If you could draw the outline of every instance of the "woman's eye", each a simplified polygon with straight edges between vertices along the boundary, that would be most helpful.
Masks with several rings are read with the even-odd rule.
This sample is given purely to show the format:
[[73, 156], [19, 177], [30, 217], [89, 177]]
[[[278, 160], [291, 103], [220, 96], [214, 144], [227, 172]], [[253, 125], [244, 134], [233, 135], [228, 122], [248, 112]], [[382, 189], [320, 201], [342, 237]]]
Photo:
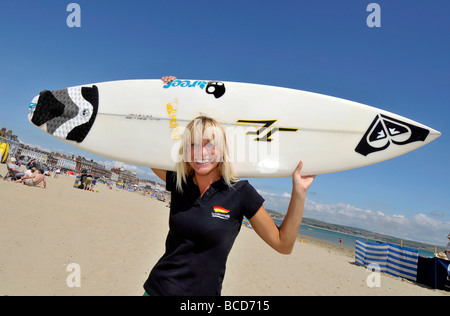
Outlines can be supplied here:
[[209, 143], [205, 145], [205, 148], [209, 151], [215, 148], [215, 145], [213, 143]]

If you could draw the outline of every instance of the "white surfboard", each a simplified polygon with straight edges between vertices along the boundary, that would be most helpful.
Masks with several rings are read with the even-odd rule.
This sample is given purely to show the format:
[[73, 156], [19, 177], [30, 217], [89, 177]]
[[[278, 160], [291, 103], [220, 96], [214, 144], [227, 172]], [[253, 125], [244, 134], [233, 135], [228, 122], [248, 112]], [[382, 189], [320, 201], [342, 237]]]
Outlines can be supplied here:
[[29, 120], [44, 131], [78, 148], [107, 158], [138, 165], [168, 170], [175, 170], [181, 136], [186, 125], [197, 116], [206, 115], [214, 118], [221, 123], [226, 131], [229, 150], [236, 174], [241, 177], [289, 177], [301, 159], [304, 163], [303, 174], [325, 174], [370, 165], [401, 155], [427, 144], [441, 135], [438, 131], [403, 117], [369, 106], [333, 97], [296, 90], [277, 87], [242, 83], [194, 80], [176, 80], [167, 84], [159, 80], [128, 80], [90, 84], [53, 91], [44, 91], [34, 98], [29, 107]]

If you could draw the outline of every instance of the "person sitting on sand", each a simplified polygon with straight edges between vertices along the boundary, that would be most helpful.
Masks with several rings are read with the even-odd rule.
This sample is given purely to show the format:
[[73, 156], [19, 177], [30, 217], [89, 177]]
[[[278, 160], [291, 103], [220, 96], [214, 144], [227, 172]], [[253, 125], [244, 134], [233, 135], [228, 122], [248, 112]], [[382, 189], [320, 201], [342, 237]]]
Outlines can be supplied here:
[[30, 176], [35, 172], [36, 172], [37, 169], [34, 167], [25, 171], [25, 176], [31, 177]]
[[16, 163], [16, 159], [12, 157], [11, 159], [10, 157], [10, 162], [8, 165], [8, 167], [10, 171], [13, 175], [14, 177], [19, 178], [24, 177], [24, 172]]
[[43, 184], [43, 188], [46, 189], [46, 180], [44, 174], [44, 170], [40, 169], [37, 173], [34, 173], [29, 176], [25, 176], [21, 179], [14, 182], [19, 183], [21, 183], [25, 185], [32, 186], [37, 186], [42, 183]]

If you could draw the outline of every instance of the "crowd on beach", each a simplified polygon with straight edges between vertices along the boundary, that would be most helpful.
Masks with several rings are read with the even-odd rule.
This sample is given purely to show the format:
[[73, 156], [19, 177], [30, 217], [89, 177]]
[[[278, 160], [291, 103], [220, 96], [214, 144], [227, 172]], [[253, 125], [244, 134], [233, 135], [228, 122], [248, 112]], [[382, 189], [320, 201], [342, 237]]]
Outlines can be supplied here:
[[[17, 183], [34, 187], [40, 187], [47, 188], [47, 184], [46, 177], [58, 178], [62, 172], [61, 167], [52, 167], [39, 163], [34, 159], [28, 162], [24, 162], [20, 157], [10, 157], [6, 164], [8, 172], [4, 178], [4, 180], [8, 180], [14, 183]], [[81, 172], [81, 184], [78, 188], [82, 189], [92, 191], [96, 183], [96, 180], [86, 169]], [[22, 167], [26, 165], [26, 170]]]
[[[26, 166], [26, 170], [21, 169], [22, 161], [13, 157], [10, 157], [7, 163], [8, 174], [4, 177], [16, 183], [20, 183], [26, 185], [36, 187], [42, 185], [45, 190], [47, 186], [47, 183], [45, 177], [46, 172], [43, 168], [39, 168], [35, 160], [30, 161]], [[59, 171], [60, 174], [60, 168]]]
[[[8, 180], [12, 182], [33, 187], [41, 187], [45, 189], [47, 188], [47, 182], [46, 177], [50, 177], [57, 178], [64, 173], [60, 167], [52, 167], [38, 162], [34, 159], [28, 162], [21, 159], [21, 157], [11, 157], [7, 160], [6, 164], [8, 172], [4, 177], [4, 180]], [[75, 188], [98, 193], [95, 189], [98, 182], [104, 183], [109, 189], [113, 189], [113, 187], [130, 192], [134, 192], [157, 199], [161, 201], [170, 203], [170, 196], [167, 196], [167, 192], [145, 188], [140, 188], [136, 185], [130, 185], [123, 183], [115, 183], [110, 180], [100, 178], [98, 179], [94, 176], [90, 174], [88, 170], [84, 169], [79, 174], [74, 186]], [[73, 175], [75, 174], [67, 172], [67, 175], [75, 176]]]

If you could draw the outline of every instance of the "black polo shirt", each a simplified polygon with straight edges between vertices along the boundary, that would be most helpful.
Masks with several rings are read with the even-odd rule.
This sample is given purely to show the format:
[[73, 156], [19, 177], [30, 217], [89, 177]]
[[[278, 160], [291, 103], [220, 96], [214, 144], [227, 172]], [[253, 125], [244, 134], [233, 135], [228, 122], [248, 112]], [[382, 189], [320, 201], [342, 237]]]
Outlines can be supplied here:
[[172, 195], [169, 224], [169, 231], [166, 243], [166, 252], [152, 270], [148, 279], [144, 285], [145, 290], [149, 295], [194, 296], [216, 296], [221, 294], [222, 282], [224, 277], [227, 257], [240, 230], [243, 217], [252, 218], [265, 201], [247, 181], [237, 181], [232, 187], [228, 187], [222, 178], [218, 181], [212, 184], [201, 198], [200, 190], [191, 177], [187, 178], [187, 183], [183, 183], [183, 194], [176, 189], [176, 173], [167, 171], [166, 188]]

